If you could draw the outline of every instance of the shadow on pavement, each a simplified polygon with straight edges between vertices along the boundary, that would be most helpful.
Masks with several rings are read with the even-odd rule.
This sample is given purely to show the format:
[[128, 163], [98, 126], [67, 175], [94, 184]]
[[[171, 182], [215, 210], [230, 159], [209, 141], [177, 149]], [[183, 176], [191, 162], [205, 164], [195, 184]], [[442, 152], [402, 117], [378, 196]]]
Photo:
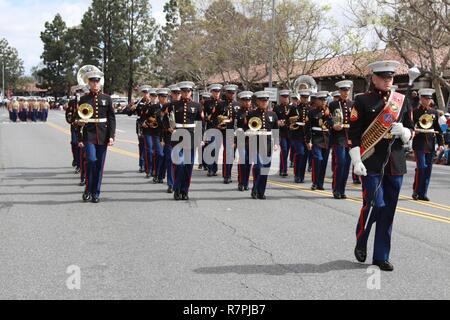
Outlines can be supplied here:
[[206, 267], [195, 269], [194, 272], [201, 274], [222, 274], [233, 273], [245, 275], [254, 274], [279, 275], [283, 275], [291, 273], [306, 274], [320, 274], [327, 273], [332, 271], [351, 270], [365, 269], [369, 266], [354, 262], [342, 260], [338, 260], [320, 264], [284, 264], [262, 265], [232, 265], [228, 266]]

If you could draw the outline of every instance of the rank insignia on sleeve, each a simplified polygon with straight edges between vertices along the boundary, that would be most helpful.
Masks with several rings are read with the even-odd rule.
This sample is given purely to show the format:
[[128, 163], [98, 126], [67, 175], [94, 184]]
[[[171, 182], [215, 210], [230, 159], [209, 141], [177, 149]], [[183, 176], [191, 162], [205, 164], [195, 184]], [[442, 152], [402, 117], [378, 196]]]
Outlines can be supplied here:
[[358, 120], [359, 119], [359, 115], [357, 110], [354, 106], [351, 113], [351, 121], [354, 122]]

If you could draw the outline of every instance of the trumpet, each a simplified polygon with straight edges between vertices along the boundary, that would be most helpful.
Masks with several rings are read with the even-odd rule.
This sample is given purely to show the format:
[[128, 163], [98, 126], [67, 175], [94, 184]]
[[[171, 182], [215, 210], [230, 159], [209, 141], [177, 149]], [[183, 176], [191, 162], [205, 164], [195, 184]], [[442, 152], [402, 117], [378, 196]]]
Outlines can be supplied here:
[[254, 132], [261, 130], [261, 129], [263, 125], [262, 120], [258, 117], [253, 117], [249, 120], [248, 125], [250, 130]]
[[299, 119], [299, 116], [294, 116], [289, 118], [289, 125], [290, 123], [289, 128], [291, 130], [298, 130], [300, 127], [299, 123], [298, 125], [297, 123]]
[[229, 123], [231, 123], [231, 119], [227, 116], [219, 115], [218, 118], [218, 123], [219, 121], [218, 128], [222, 130], [226, 129]]

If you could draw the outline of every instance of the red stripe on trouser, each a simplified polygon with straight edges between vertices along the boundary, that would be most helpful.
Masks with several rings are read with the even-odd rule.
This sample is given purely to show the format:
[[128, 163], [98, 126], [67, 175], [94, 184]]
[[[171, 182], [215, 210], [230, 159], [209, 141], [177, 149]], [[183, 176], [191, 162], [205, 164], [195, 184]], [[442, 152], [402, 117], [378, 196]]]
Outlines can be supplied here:
[[242, 177], [241, 166], [240, 161], [239, 159], [238, 166], [238, 179], [240, 184], [242, 184]]
[[285, 169], [284, 160], [285, 162], [284, 157], [284, 150], [282, 146], [280, 149], [281, 150], [280, 154], [281, 166], [281, 170], [283, 173]]
[[226, 156], [227, 158], [226, 148], [227, 148], [225, 144], [224, 145], [224, 154], [223, 159], [224, 157], [223, 162], [223, 176], [226, 177], [227, 175], [227, 167]]
[[145, 137], [144, 138], [144, 144], [145, 156], [146, 170], [146, 174], [149, 174], [149, 163], [147, 141]]
[[[365, 202], [365, 204], [362, 208], [360, 214], [359, 222], [360, 226], [359, 228], [360, 228], [357, 235], [357, 241], [360, 238], [364, 230], [365, 223], [364, 222], [364, 214], [368, 207], [368, 202], [366, 199], [366, 190], [363, 185], [363, 202]], [[367, 218], [369, 218], [368, 216]]]
[[312, 164], [312, 180], [313, 184], [316, 184], [316, 178], [315, 169], [316, 163], [315, 165], [316, 160], [314, 156], [313, 155]]
[[333, 190], [336, 190], [337, 180], [337, 175], [338, 161], [338, 157], [336, 153], [337, 152], [337, 148], [335, 145], [333, 148], [332, 164], [333, 162], [333, 179], [332, 186]]
[[[86, 161], [83, 162], [84, 167], [85, 183], [85, 193], [89, 193], [89, 180], [87, 172], [87, 154], [86, 156]], [[81, 151], [81, 159], [83, 159], [83, 151]]]
[[416, 166], [415, 179], [413, 189], [416, 193], [418, 191], [419, 181], [419, 165], [417, 152], [414, 152], [415, 156]]

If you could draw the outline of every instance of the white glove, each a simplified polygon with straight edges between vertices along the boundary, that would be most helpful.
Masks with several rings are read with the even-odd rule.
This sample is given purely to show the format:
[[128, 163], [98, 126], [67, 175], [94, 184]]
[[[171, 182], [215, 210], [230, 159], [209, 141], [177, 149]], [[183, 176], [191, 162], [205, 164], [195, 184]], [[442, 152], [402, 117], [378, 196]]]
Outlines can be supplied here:
[[391, 130], [391, 134], [399, 138], [401, 138], [403, 143], [406, 144], [411, 138], [411, 130], [404, 128], [403, 124], [401, 123], [394, 123]]
[[352, 163], [354, 167], [354, 173], [359, 176], [367, 176], [367, 170], [363, 163], [361, 159], [360, 147], [355, 147], [350, 150], [349, 153], [352, 160]]

